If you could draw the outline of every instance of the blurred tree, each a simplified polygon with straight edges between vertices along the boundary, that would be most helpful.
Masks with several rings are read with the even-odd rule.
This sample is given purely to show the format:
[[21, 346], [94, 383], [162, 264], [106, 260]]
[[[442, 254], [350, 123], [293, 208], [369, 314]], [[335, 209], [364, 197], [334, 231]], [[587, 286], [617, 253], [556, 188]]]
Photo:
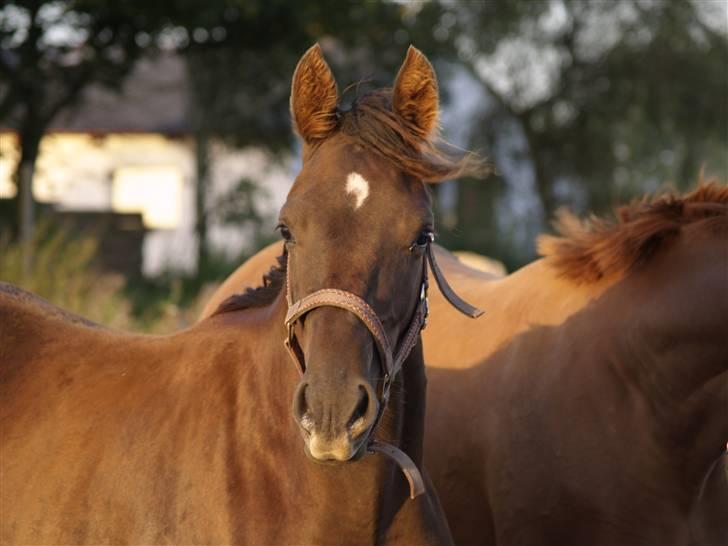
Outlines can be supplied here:
[[[33, 173], [41, 139], [46, 129], [57, 113], [77, 100], [90, 83], [99, 83], [113, 87], [118, 86], [142, 52], [152, 34], [158, 31], [165, 20], [163, 5], [145, 1], [85, 0], [6, 0], [0, 10], [0, 124], [16, 128], [19, 136], [20, 158], [15, 178], [17, 186], [16, 201], [17, 219], [16, 233], [24, 244], [32, 240], [34, 220]], [[31, 244], [26, 244], [26, 270], [29, 266]]]
[[[507, 1], [450, 3], [439, 24], [447, 23], [460, 60], [489, 97], [471, 134], [470, 146], [484, 146], [490, 151], [509, 149], [515, 165], [529, 164], [542, 215], [533, 224], [538, 231], [557, 207], [566, 204], [581, 210], [602, 210], [615, 203], [656, 188], [668, 179], [681, 188], [693, 182], [701, 165], [707, 165], [709, 171], [728, 175], [728, 70], [728, 5], [724, 2], [703, 1], [665, 2], [557, 0], [545, 1], [511, 0]], [[471, 184], [465, 185], [459, 197], [461, 213], [456, 229], [465, 245], [481, 252], [503, 254], [508, 250], [484, 234], [497, 232], [504, 216], [515, 213], [513, 208], [503, 207], [502, 192]], [[523, 169], [502, 172], [510, 188], [522, 187]], [[510, 255], [511, 266], [532, 259], [531, 251], [522, 247], [520, 252]], [[480, 203], [480, 215], [470, 210], [473, 203]], [[502, 237], [510, 247], [515, 241]], [[527, 198], [515, 196], [523, 204]]]
[[[275, 153], [290, 152], [293, 140], [289, 114], [290, 79], [297, 61], [307, 48], [319, 40], [336, 74], [343, 95], [348, 85], [365, 80], [368, 86], [391, 85], [397, 66], [401, 63], [412, 32], [427, 18], [434, 20], [441, 9], [437, 4], [412, 6], [377, 0], [343, 6], [338, 0], [300, 0], [292, 10], [288, 0], [253, 0], [242, 2], [227, 2], [223, 0], [194, 6], [191, 10], [177, 9], [174, 18], [179, 37], [177, 48], [187, 61], [191, 93], [190, 116], [196, 143], [197, 170], [196, 191], [198, 266], [201, 270], [210, 255], [207, 242], [209, 218], [215, 213], [209, 201], [209, 175], [212, 162], [211, 141], [221, 139], [235, 146], [256, 145]], [[348, 89], [347, 97], [359, 92], [359, 85]]]
[[436, 63], [444, 102], [461, 99], [474, 88], [454, 89], [448, 84], [466, 73], [480, 97], [480, 107], [466, 116], [461, 144], [487, 152], [500, 167], [501, 183], [465, 181], [459, 188], [452, 223], [441, 222], [445, 242], [505, 258], [511, 267], [532, 258], [530, 240], [560, 204], [597, 210], [658, 186], [665, 179], [686, 185], [704, 162], [713, 171], [728, 172], [725, 150], [728, 145], [728, 76], [724, 67], [728, 52], [728, 8], [723, 0], [652, 1], [522, 0], [403, 2], [379, 0], [343, 4], [334, 0], [298, 0], [294, 10], [288, 0], [172, 0], [165, 2], [133, 0], [7, 0], [0, 9], [0, 121], [19, 129], [22, 151], [17, 184], [27, 206], [33, 200], [30, 179], [40, 137], [55, 113], [76, 99], [90, 82], [117, 86], [137, 58], [158, 48], [177, 50], [187, 61], [190, 89], [190, 118], [197, 158], [197, 225], [199, 264], [207, 260], [207, 226], [217, 206], [208, 183], [215, 158], [210, 143], [221, 140], [234, 146], [257, 145], [274, 153], [292, 150], [288, 105], [290, 76], [301, 53], [318, 40], [337, 76], [345, 103], [369, 88], [390, 84], [408, 44], [413, 42]]

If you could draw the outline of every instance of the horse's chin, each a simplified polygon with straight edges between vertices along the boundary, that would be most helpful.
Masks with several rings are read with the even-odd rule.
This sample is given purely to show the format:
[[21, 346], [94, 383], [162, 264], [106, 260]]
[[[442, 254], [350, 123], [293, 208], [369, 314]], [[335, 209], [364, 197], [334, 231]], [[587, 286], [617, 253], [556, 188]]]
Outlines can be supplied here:
[[355, 462], [361, 459], [367, 452], [368, 435], [364, 435], [348, 445], [348, 451], [339, 446], [335, 449], [321, 450], [315, 446], [312, 453], [311, 445], [312, 441], [310, 436], [304, 439], [304, 453], [309, 460], [318, 464], [333, 466], [343, 465]]

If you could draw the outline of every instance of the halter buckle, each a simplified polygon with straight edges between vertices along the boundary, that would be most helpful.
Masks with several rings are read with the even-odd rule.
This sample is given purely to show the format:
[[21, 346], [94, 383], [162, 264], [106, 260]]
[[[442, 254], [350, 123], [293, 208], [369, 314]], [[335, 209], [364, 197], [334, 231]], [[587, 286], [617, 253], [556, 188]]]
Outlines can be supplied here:
[[426, 276], [422, 282], [421, 286], [420, 295], [420, 300], [422, 307], [422, 325], [420, 330], [424, 330], [427, 325], [427, 322], [429, 314], [428, 282]]
[[382, 388], [381, 401], [382, 408], [386, 407], [389, 399], [391, 384], [391, 378], [389, 373], [385, 373], [383, 380]]

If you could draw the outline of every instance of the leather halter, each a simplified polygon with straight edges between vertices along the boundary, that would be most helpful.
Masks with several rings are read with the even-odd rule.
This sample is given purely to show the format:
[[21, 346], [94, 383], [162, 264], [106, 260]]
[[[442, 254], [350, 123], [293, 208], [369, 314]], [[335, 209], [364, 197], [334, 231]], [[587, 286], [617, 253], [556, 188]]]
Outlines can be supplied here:
[[[380, 319], [370, 305], [360, 297], [345, 290], [330, 288], [320, 289], [296, 301], [292, 301], [290, 285], [290, 267], [287, 266], [286, 287], [286, 295], [288, 310], [285, 319], [287, 334], [284, 344], [301, 375], [305, 372], [305, 359], [295, 333], [295, 325], [305, 314], [319, 307], [330, 306], [347, 310], [356, 316], [367, 328], [375, 341], [383, 368], [384, 373], [377, 416], [370, 428], [367, 449], [369, 453], [378, 452], [388, 456], [396, 462], [404, 474], [408, 482], [412, 499], [425, 492], [425, 485], [421, 474], [409, 456], [395, 446], [375, 440], [373, 434], [386, 408], [389, 399], [391, 386], [406, 359], [419, 340], [420, 332], [424, 329], [429, 311], [428, 302], [428, 262], [441, 292], [452, 305], [464, 314], [475, 319], [484, 312], [468, 304], [456, 295], [445, 279], [435, 260], [431, 244], [434, 240], [432, 233], [425, 249], [422, 266], [422, 275], [418, 301], [409, 325], [403, 336], [395, 353]], [[290, 253], [287, 260], [290, 266]]]

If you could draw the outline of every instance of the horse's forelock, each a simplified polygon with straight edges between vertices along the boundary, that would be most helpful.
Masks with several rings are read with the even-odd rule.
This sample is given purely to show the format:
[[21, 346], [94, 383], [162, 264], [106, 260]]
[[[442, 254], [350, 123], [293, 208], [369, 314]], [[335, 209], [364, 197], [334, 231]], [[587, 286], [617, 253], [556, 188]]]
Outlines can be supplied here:
[[426, 182], [438, 182], [463, 176], [483, 177], [492, 171], [490, 164], [475, 153], [460, 150], [436, 136], [428, 139], [408, 121], [394, 112], [392, 108], [392, 89], [380, 89], [368, 93], [358, 98], [349, 110], [341, 111], [339, 127], [341, 131], [365, 148], [384, 156], [391, 161], [401, 170], [409, 175]]

